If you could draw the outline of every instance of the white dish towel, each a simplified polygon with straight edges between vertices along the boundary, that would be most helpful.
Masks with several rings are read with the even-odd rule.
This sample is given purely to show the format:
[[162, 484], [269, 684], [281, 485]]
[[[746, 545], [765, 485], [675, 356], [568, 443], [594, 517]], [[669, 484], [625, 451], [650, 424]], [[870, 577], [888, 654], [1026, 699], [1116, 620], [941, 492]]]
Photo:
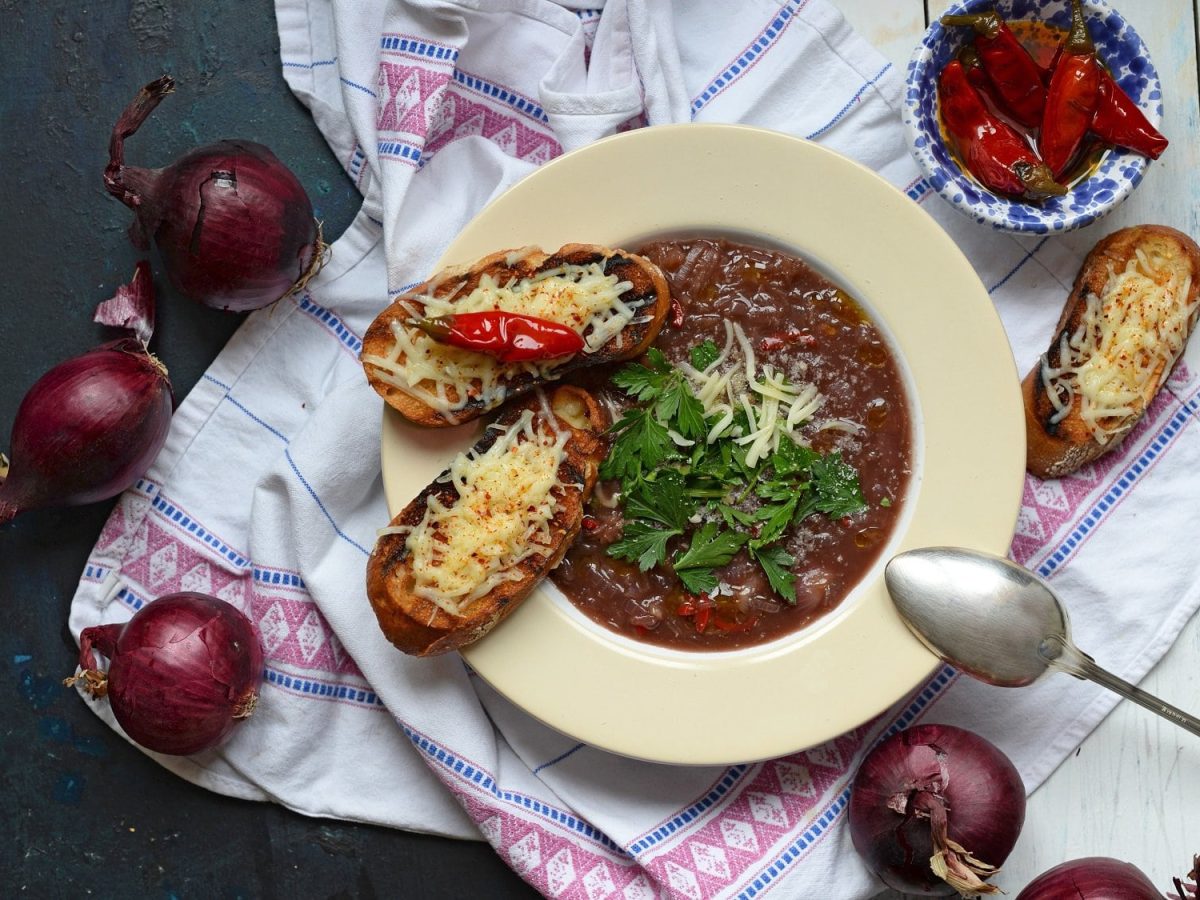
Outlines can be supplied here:
[[[167, 446], [144, 480], [122, 498], [90, 559], [71, 610], [70, 629], [126, 619], [141, 603], [179, 588], [208, 591], [240, 605], [258, 624], [266, 650], [266, 688], [256, 716], [217, 753], [159, 762], [198, 784], [234, 796], [276, 801], [298, 811], [488, 841], [530, 883], [552, 897], [753, 897], [771, 888], [776, 896], [862, 898], [879, 889], [851, 848], [845, 822], [848, 782], [861, 756], [881, 733], [919, 720], [952, 722], [984, 733], [1013, 758], [1030, 790], [1040, 783], [1115, 704], [1115, 697], [1060, 675], [1021, 693], [980, 686], [945, 670], [883, 717], [825, 745], [775, 761], [698, 769], [650, 765], [594, 751], [533, 721], [480, 684], [457, 657], [408, 660], [384, 641], [364, 597], [363, 570], [375, 530], [388, 520], [379, 475], [380, 400], [366, 385], [356, 357], [365, 326], [396, 290], [423, 279], [452, 236], [492, 197], [551, 157], [629, 125], [687, 121], [745, 122], [811, 138], [879, 171], [942, 224], [974, 262], [1006, 325], [1020, 370], [1028, 368], [1050, 331], [1081, 259], [1059, 239], [1015, 239], [974, 226], [935, 197], [906, 154], [898, 112], [902, 76], [851, 31], [827, 0], [663, 3], [656, 0], [610, 0], [603, 10], [535, 0], [276, 0], [284, 71], [365, 196], [364, 211], [335, 246], [331, 262], [302, 295], [250, 316], [177, 412]], [[1138, 519], [1168, 533], [1197, 534], [1200, 505], [1175, 501], [1200, 459], [1194, 420], [1200, 381], [1180, 371], [1118, 454], [1061, 482], [1028, 481], [1013, 555], [1049, 577], [1072, 605], [1079, 643], [1118, 673], [1136, 682], [1162, 654], [1198, 604], [1197, 554], [1172, 554], [1144, 564]]]

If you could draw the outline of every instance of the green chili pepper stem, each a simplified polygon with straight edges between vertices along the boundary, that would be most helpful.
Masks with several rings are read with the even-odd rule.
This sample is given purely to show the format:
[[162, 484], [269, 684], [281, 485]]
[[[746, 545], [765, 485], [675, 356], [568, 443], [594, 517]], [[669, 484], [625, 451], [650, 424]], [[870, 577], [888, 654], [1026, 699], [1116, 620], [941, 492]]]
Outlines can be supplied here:
[[409, 324], [424, 332], [436, 340], [444, 340], [450, 333], [453, 325], [450, 316], [431, 318], [422, 318], [410, 320]]
[[968, 69], [980, 68], [983, 65], [980, 57], [974, 46], [968, 44], [963, 46], [958, 53], [957, 57], [964, 67]]
[[1026, 196], [1038, 199], [1050, 196], [1061, 196], [1067, 194], [1068, 188], [1055, 180], [1052, 171], [1043, 163], [1034, 164], [1019, 162], [1013, 166], [1013, 171], [1025, 186]]
[[971, 27], [980, 35], [990, 39], [995, 38], [1001, 27], [1002, 21], [996, 11], [986, 13], [959, 15], [945, 15], [941, 17], [940, 21], [943, 26], [954, 27]]
[[1086, 24], [1081, 0], [1072, 0], [1072, 17], [1070, 30], [1064, 44], [1064, 52], [1074, 55], [1083, 55], [1094, 54], [1095, 50], [1094, 44]]

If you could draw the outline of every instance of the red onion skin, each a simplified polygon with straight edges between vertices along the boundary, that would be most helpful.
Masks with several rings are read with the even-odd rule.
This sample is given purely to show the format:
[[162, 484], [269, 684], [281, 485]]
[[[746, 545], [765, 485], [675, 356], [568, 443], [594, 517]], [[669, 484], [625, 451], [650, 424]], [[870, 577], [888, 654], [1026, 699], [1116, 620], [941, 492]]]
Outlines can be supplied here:
[[80, 665], [94, 694], [105, 694], [104, 678], [96, 675], [95, 649], [109, 658], [106, 692], [115, 718], [132, 740], [149, 750], [168, 755], [191, 755], [220, 745], [255, 706], [263, 669], [262, 649], [252, 623], [238, 610], [224, 601], [200, 593], [180, 593], [163, 596], [141, 608], [127, 623], [85, 629], [81, 635]]
[[1130, 863], [1106, 857], [1089, 857], [1065, 862], [1044, 872], [1019, 893], [1016, 900], [1163, 900], [1164, 895], [1142, 871]]
[[166, 371], [137, 341], [123, 338], [56, 365], [33, 385], [18, 408], [10, 442], [11, 468], [0, 489], [0, 524], [22, 511], [48, 506], [79, 505], [113, 497], [133, 484], [146, 471], [166, 440], [172, 411], [172, 394]]
[[946, 777], [940, 792], [948, 812], [948, 836], [980, 860], [998, 868], [1010, 854], [1024, 823], [1025, 791], [1015, 767], [994, 745], [973, 733], [950, 725], [917, 725], [880, 743], [864, 760], [853, 782], [848, 817], [853, 844], [861, 856], [888, 886], [902, 892], [931, 896], [948, 896], [956, 890], [933, 873], [928, 862], [935, 852], [929, 819], [903, 815], [888, 807], [898, 796], [912, 802], [918, 785], [927, 785], [942, 772], [934, 747], [943, 751]]
[[124, 138], [131, 136], [175, 84], [167, 75], [146, 86], [117, 122], [110, 145], [110, 162], [104, 177], [108, 190], [136, 212], [135, 244], [151, 238], [159, 250], [170, 281], [180, 293], [207, 306], [238, 312], [263, 308], [305, 283], [321, 262], [322, 243], [309, 198], [292, 172], [265, 146], [248, 141], [228, 140], [197, 148], [161, 170], [124, 166]]

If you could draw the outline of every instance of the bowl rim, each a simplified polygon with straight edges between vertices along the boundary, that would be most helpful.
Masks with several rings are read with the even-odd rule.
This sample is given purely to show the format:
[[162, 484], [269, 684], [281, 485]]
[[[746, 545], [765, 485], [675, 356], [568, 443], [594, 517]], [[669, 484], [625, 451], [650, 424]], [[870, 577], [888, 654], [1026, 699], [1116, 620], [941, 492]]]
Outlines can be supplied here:
[[[635, 130], [594, 143], [550, 162], [493, 201], [451, 242], [439, 264], [461, 263], [501, 247], [586, 241], [615, 246], [642, 236], [698, 229], [753, 231], [815, 260], [876, 313], [914, 377], [914, 437], [921, 441], [920, 479], [907, 490], [913, 513], [892, 550], [952, 542], [1003, 553], [1011, 541], [1024, 487], [1025, 450], [1018, 376], [1004, 329], [976, 272], [941, 226], [879, 174], [827, 148], [782, 133], [740, 125], [684, 124]], [[640, 759], [684, 765], [713, 765], [777, 757], [845, 734], [907, 696], [936, 670], [939, 662], [908, 632], [887, 597], [880, 564], [854, 607], [784, 640], [729, 653], [661, 653], [635, 650], [570, 616], [538, 591], [487, 637], [461, 651], [478, 676], [533, 717], [593, 747]], [[381, 448], [384, 488], [393, 515], [475, 435], [470, 425], [431, 434], [414, 429], [385, 407]], [[971, 370], [974, 388], [990, 401], [963, 408], [961, 386], [946, 373]], [[622, 183], [623, 192], [597, 192], [591, 187], [605, 179]], [[863, 229], [890, 237], [878, 245], [863, 242]], [[771, 686], [789, 685], [785, 709]], [[952, 313], [935, 298], [957, 297]], [[898, 271], [921, 274], [896, 280]], [[957, 337], [939, 342], [949, 329]]]
[[[931, 22], [909, 60], [905, 83], [906, 88], [901, 111], [909, 151], [932, 188], [955, 209], [975, 221], [1005, 232], [1043, 235], [1070, 231], [1085, 227], [1106, 216], [1122, 204], [1144, 178], [1151, 160], [1135, 152], [1112, 147], [1105, 151], [1097, 168], [1088, 178], [1072, 186], [1071, 191], [1098, 178], [1112, 178], [1117, 184], [1111, 198], [1099, 207], [1090, 206], [1084, 210], [1066, 209], [1052, 218], [1043, 215], [1041, 207], [999, 195], [985, 188], [957, 167], [947, 176], [947, 170], [917, 143], [919, 139], [928, 140], [928, 133], [921, 127], [919, 105], [926, 91], [933, 89], [935, 82], [928, 74], [929, 63], [939, 42], [946, 39], [948, 31], [941, 23], [940, 16]], [[1162, 85], [1158, 71], [1140, 34], [1122, 14], [1103, 0], [1083, 0], [1085, 14], [1090, 21], [1114, 22], [1126, 40], [1134, 43], [1145, 66], [1142, 74], [1148, 79], [1147, 92], [1158, 92], [1159, 102], [1149, 107], [1138, 104], [1154, 126], [1161, 124]], [[994, 7], [1012, 2], [1008, 0], [957, 0], [942, 15], [968, 13], [980, 7]], [[989, 206], [970, 200], [971, 193], [983, 194], [992, 199], [993, 205]], [[1025, 215], [1015, 219], [1007, 214], [1014, 209], [1021, 209]], [[1131, 170], [1128, 176], [1122, 172], [1123, 167]]]

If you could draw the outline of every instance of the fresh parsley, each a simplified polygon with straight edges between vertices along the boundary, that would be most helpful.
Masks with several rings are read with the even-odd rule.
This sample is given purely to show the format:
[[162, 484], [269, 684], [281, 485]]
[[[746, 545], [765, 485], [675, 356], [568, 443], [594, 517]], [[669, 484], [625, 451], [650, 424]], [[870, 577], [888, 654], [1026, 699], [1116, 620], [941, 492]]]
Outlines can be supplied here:
[[717, 523], [709, 522], [693, 533], [690, 548], [673, 562], [676, 574], [690, 593], [709, 593], [719, 587], [714, 570], [729, 563], [735, 554], [749, 540], [749, 535], [730, 530], [721, 530]]
[[690, 362], [695, 369], [703, 371], [720, 357], [721, 350], [711, 339], [707, 339], [690, 350]]
[[[628, 364], [615, 373], [612, 381], [638, 403], [612, 427], [613, 445], [601, 468], [601, 477], [620, 480], [625, 524], [621, 538], [607, 548], [610, 555], [636, 563], [643, 571], [668, 564], [689, 593], [710, 594], [719, 587], [717, 572], [743, 550], [762, 568], [773, 590], [789, 604], [795, 604], [795, 559], [783, 545], [790, 528], [816, 512], [838, 519], [866, 508], [856, 472], [838, 453], [823, 455], [783, 436], [776, 451], [753, 467], [747, 464], [747, 448], [735, 439], [749, 430], [745, 412], [736, 413], [731, 427], [711, 444], [705, 438], [716, 422], [708, 420], [686, 377], [657, 349], [650, 349], [643, 364]], [[691, 365], [702, 371], [719, 357], [720, 349], [707, 340], [690, 350]]]

